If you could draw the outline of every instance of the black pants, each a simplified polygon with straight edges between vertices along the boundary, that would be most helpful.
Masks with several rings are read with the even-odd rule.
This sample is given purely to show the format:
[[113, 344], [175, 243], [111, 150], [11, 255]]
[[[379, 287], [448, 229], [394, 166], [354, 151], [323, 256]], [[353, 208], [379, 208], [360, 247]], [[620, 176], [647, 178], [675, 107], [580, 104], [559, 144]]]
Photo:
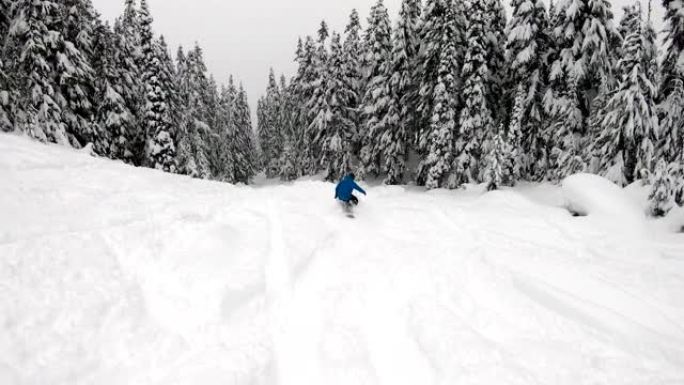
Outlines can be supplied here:
[[357, 197], [352, 194], [348, 202], [346, 202], [354, 205], [358, 205], [359, 202]]

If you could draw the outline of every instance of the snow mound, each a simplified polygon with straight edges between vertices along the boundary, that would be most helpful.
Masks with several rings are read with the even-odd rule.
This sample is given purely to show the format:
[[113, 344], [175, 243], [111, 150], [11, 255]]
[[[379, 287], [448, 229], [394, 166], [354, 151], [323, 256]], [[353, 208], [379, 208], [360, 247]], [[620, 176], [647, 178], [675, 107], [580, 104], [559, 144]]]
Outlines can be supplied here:
[[572, 212], [584, 216], [592, 215], [597, 216], [617, 218], [644, 219], [645, 215], [637, 203], [621, 188], [607, 179], [593, 174], [578, 174], [567, 177], [562, 184], [563, 193], [567, 208]]

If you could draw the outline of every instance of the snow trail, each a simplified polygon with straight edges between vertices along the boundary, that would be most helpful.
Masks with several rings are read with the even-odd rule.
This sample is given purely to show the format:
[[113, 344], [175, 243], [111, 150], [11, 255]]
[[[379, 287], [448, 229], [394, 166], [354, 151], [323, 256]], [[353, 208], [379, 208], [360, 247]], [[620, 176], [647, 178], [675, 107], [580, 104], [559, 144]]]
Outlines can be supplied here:
[[602, 216], [572, 217], [564, 208], [558, 187], [528, 185], [512, 190], [484, 194], [481, 190], [423, 192], [401, 187], [372, 187], [357, 209], [355, 220], [347, 219], [332, 198], [332, 184], [310, 181], [259, 187], [233, 186], [164, 174], [91, 157], [65, 148], [34, 143], [24, 138], [4, 134], [0, 136], [0, 380], [4, 384], [267, 384], [271, 385], [344, 384], [671, 384], [684, 383], [684, 237], [665, 231], [661, 223], [628, 223]]

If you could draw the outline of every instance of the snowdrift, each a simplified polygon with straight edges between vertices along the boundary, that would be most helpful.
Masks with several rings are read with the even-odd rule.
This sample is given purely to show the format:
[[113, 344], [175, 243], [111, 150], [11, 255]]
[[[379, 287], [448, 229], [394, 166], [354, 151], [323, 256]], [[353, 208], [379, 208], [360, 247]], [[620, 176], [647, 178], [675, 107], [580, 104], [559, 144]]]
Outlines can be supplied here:
[[0, 134], [0, 381], [3, 385], [58, 384], [282, 384], [286, 385], [385, 384], [466, 384], [643, 385], [684, 383], [684, 249], [682, 236], [658, 231], [624, 233], [590, 220], [594, 216], [622, 216], [633, 211], [616, 190], [597, 179], [577, 175], [564, 183], [563, 192], [588, 218], [574, 218], [556, 203], [562, 192], [553, 186], [531, 186], [485, 194], [470, 191], [425, 193], [409, 188], [371, 187], [352, 221], [345, 217], [332, 199], [332, 185], [314, 181], [252, 187], [224, 185], [130, 167], [63, 148], [39, 144], [20, 137]]
[[562, 187], [567, 206], [569, 210], [583, 216], [590, 215], [601, 215], [622, 218], [626, 217], [632, 219], [643, 219], [645, 215], [643, 209], [632, 199], [627, 194], [622, 188], [605, 178], [591, 174], [577, 174], [567, 177], [562, 183]]

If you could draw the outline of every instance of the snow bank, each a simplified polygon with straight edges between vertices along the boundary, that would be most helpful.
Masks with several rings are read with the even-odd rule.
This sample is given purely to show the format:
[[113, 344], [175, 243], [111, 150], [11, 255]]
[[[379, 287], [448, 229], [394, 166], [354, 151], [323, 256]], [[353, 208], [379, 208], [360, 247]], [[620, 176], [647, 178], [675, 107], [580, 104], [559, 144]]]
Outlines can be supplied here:
[[569, 178], [563, 190], [591, 216], [582, 221], [549, 204], [557, 199], [555, 187], [482, 193], [470, 191], [421, 192], [415, 188], [371, 187], [362, 198], [355, 220], [347, 219], [332, 199], [332, 184], [313, 181], [252, 187], [226, 185], [130, 167], [57, 146], [43, 145], [0, 133], [0, 381], [1, 385], [64, 384], [238, 385], [251, 384], [310, 385], [381, 384], [385, 385], [448, 384], [661, 385], [684, 383], [684, 243], [678, 234], [666, 234], [654, 241], [640, 233], [626, 233], [589, 220], [592, 216], [623, 215], [630, 210], [617, 190], [597, 179], [581, 176]]
[[571, 211], [583, 216], [591, 215], [616, 218], [627, 218], [631, 220], [641, 220], [646, 219], [643, 211], [636, 202], [627, 195], [623, 189], [605, 178], [591, 174], [578, 174], [567, 177], [562, 183], [562, 187], [567, 208]]

